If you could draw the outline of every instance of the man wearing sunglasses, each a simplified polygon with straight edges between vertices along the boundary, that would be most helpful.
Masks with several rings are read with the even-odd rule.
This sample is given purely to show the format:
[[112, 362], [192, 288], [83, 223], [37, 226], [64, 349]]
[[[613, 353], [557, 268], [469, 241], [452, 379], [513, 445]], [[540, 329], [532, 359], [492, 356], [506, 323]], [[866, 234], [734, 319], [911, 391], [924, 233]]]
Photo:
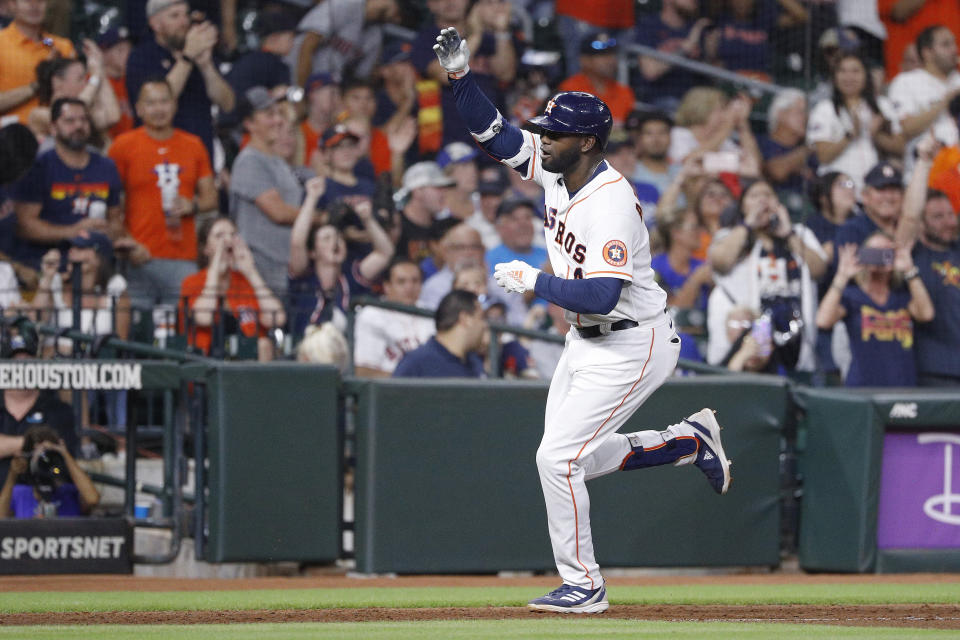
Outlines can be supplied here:
[[595, 95], [606, 103], [610, 109], [615, 124], [623, 124], [632, 109], [635, 99], [633, 90], [628, 86], [616, 81], [618, 62], [618, 41], [610, 35], [601, 32], [584, 39], [581, 45], [580, 72], [567, 78], [559, 86], [559, 91], [581, 91]]

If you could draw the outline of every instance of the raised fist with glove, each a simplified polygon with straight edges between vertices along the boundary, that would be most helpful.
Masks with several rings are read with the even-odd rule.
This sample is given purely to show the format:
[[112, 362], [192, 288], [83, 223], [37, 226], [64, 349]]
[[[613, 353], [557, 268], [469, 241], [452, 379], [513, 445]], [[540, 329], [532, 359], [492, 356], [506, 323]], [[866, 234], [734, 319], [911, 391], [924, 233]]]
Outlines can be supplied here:
[[466, 40], [461, 37], [455, 28], [449, 27], [442, 30], [436, 39], [437, 43], [433, 47], [440, 63], [447, 72], [449, 77], [457, 79], [461, 78], [469, 72], [469, 63], [470, 51]]
[[494, 277], [498, 285], [508, 292], [523, 293], [534, 290], [538, 277], [542, 271], [520, 260], [514, 260], [507, 263], [498, 263], [495, 267]]

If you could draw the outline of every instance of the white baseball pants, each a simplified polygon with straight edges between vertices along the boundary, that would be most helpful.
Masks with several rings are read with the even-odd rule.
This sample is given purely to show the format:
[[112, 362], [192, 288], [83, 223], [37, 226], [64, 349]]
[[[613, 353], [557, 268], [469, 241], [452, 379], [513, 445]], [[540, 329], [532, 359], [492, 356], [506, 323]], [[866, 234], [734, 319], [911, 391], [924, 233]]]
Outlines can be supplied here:
[[[594, 590], [604, 583], [594, 556], [589, 516], [590, 502], [585, 484], [587, 480], [616, 471], [632, 449], [627, 436], [615, 433], [640, 406], [674, 372], [680, 351], [680, 340], [666, 317], [657, 327], [637, 327], [590, 339], [581, 338], [571, 327], [564, 350], [552, 379], [545, 411], [545, 430], [536, 458], [546, 505], [550, 536], [557, 568], [565, 583]], [[688, 435], [686, 425], [674, 425], [664, 432], [644, 431], [630, 436], [646, 448], [662, 445], [670, 435]], [[689, 458], [679, 463], [694, 461]]]

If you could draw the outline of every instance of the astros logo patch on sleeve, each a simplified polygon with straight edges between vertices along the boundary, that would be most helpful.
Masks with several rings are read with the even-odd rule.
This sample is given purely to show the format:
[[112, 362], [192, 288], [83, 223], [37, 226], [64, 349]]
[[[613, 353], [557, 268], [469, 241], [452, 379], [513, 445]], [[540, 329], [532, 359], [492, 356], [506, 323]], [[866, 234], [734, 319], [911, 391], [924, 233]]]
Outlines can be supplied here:
[[618, 240], [611, 240], [603, 247], [603, 259], [609, 264], [616, 267], [620, 267], [625, 265], [627, 261], [627, 249], [624, 243]]

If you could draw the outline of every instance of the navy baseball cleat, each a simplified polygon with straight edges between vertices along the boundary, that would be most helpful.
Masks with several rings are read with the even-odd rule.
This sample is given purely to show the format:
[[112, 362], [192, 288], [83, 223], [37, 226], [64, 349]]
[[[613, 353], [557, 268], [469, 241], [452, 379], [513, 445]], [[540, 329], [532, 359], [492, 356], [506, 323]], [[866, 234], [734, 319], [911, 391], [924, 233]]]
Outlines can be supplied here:
[[731, 481], [730, 468], [732, 461], [728, 460], [725, 453], [721, 442], [720, 433], [721, 428], [715, 417], [715, 411], [707, 407], [683, 420], [696, 430], [696, 436], [700, 444], [694, 464], [704, 473], [714, 490], [719, 494], [726, 494]]
[[561, 587], [539, 598], [533, 600], [528, 603], [528, 607], [534, 610], [564, 613], [603, 613], [608, 609], [609, 604], [606, 598], [605, 585], [593, 590], [564, 583]]

